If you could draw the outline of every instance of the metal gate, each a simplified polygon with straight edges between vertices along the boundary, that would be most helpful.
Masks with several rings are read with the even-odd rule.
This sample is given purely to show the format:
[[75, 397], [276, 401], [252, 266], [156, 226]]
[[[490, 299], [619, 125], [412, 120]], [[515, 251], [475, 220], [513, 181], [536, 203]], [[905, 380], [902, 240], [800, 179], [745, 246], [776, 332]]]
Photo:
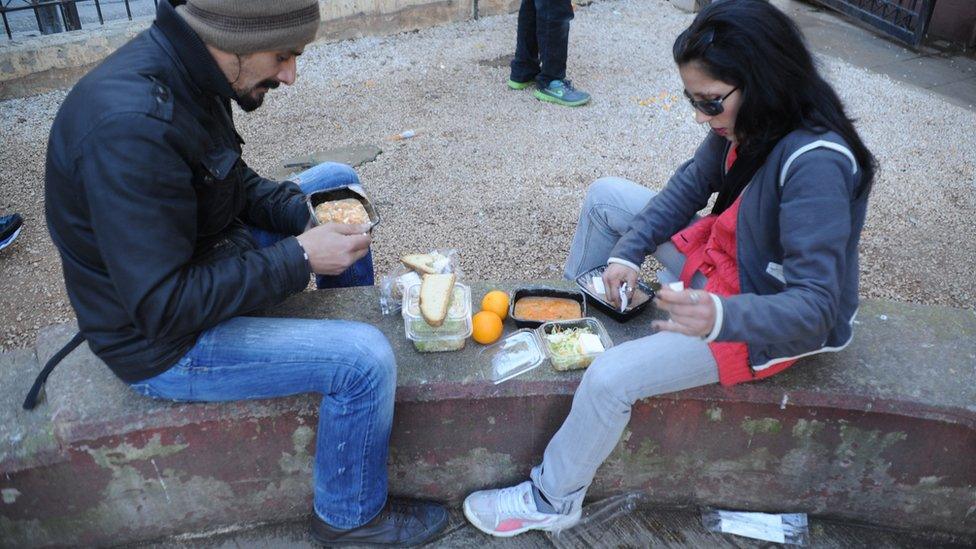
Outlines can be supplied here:
[[[34, 27], [44, 35], [81, 29], [83, 25], [94, 21], [95, 14], [100, 24], [105, 24], [106, 17], [103, 13], [103, 3], [109, 8], [118, 8], [117, 4], [124, 4], [126, 17], [131, 21], [133, 16], [130, 0], [0, 0], [0, 14], [7, 37], [12, 39], [14, 31], [31, 31]], [[26, 11], [32, 11], [33, 18], [26, 15]], [[116, 12], [117, 18], [122, 17]], [[91, 13], [93, 6], [95, 13]], [[81, 15], [78, 8], [82, 8]], [[110, 13], [109, 18], [113, 18]]]
[[912, 46], [917, 46], [922, 40], [927, 30], [934, 6], [935, 0], [815, 0], [819, 3], [836, 10], [876, 28], [895, 38]]

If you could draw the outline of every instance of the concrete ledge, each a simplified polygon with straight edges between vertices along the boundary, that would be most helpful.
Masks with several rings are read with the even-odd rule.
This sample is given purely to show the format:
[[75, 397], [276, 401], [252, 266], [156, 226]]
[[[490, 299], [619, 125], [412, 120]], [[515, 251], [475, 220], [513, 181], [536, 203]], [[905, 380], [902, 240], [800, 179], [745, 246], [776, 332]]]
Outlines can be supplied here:
[[[0, 418], [0, 471], [6, 472], [41, 466], [62, 461], [59, 445], [53, 431], [53, 424], [50, 420], [50, 415], [45, 413], [30, 413], [23, 410], [21, 404], [31, 382], [26, 379], [30, 373], [38, 370], [34, 349], [23, 349], [4, 356], [4, 360], [0, 362], [0, 384], [4, 389], [0, 394]], [[4, 502], [17, 494], [4, 492], [0, 498]], [[0, 489], [6, 488], [0, 484]]]
[[[32, 95], [71, 86], [91, 68], [138, 33], [149, 27], [153, 20], [144, 18], [139, 20], [111, 22], [103, 26], [60, 34], [16, 40], [0, 47], [0, 100]], [[479, 16], [478, 7], [484, 5], [482, 16], [507, 13], [518, 9], [519, 0], [397, 0], [354, 0], [343, 2], [320, 0], [321, 20], [317, 40], [335, 41], [373, 35], [383, 35], [420, 29], [447, 23], [469, 20]]]
[[[639, 402], [624, 438], [599, 472], [591, 497], [642, 489], [661, 504], [708, 504], [773, 511], [793, 510], [920, 531], [936, 531], [976, 538], [976, 315], [969, 311], [874, 301], [863, 304], [855, 342], [843, 353], [807, 359], [772, 380], [728, 389], [712, 386]], [[16, 545], [121, 543], [251, 522], [294, 519], [308, 513], [318, 396], [222, 404], [175, 404], [144, 399], [133, 393], [82, 347], [63, 363], [50, 379], [47, 401], [33, 413], [0, 420], [35, 422], [52, 434], [33, 453], [6, 437], [0, 441], [0, 537]], [[472, 489], [523, 480], [568, 411], [580, 373], [559, 373], [545, 367], [497, 386], [490, 383], [477, 363], [478, 344], [470, 343], [461, 353], [418, 354], [404, 337], [401, 319], [379, 314], [375, 288], [301, 293], [267, 314], [316, 318], [350, 318], [378, 325], [393, 343], [399, 362], [397, 406], [390, 456], [391, 492], [457, 501]], [[42, 363], [72, 334], [72, 326], [61, 326], [41, 334], [37, 357]], [[646, 334], [649, 314], [625, 325], [604, 321], [616, 342]], [[15, 384], [17, 404], [34, 373], [21, 372]], [[480, 297], [488, 286], [474, 285], [473, 296]]]

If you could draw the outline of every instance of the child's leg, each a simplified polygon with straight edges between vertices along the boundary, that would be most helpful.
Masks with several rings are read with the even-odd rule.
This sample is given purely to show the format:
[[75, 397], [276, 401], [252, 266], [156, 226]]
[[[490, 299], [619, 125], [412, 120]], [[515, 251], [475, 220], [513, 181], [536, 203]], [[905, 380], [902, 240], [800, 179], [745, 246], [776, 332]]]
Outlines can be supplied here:
[[518, 18], [517, 40], [514, 59], [511, 63], [510, 79], [517, 83], [521, 83], [534, 81], [540, 70], [539, 63], [539, 50], [536, 32], [537, 26], [535, 0], [522, 0]]
[[565, 80], [570, 22], [574, 18], [572, 0], [534, 0], [536, 12], [536, 31], [538, 42], [538, 51], [541, 64], [541, 71], [536, 79], [539, 86], [545, 88], [552, 80]]

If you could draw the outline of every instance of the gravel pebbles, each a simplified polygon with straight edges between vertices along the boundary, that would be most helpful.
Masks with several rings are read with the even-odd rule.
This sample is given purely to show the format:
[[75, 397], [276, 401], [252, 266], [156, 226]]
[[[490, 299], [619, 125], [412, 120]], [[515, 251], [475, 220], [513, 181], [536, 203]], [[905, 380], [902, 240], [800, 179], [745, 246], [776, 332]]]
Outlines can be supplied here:
[[[516, 280], [559, 277], [587, 184], [603, 175], [621, 176], [660, 189], [676, 166], [690, 156], [706, 131], [694, 123], [669, 52], [673, 38], [693, 19], [662, 0], [602, 1], [578, 10], [571, 32], [569, 75], [578, 86], [594, 95], [592, 104], [575, 110], [534, 101], [529, 90], [519, 92], [506, 89], [507, 58], [514, 48], [515, 16], [500, 16], [397, 35], [310, 46], [300, 59], [298, 84], [271, 92], [264, 107], [251, 114], [237, 113], [237, 124], [246, 141], [245, 158], [258, 172], [271, 173], [285, 157], [353, 144], [378, 143], [385, 152], [358, 171], [381, 209], [384, 220], [375, 233], [374, 254], [378, 275], [392, 268], [400, 254], [444, 246], [461, 250], [464, 273], [471, 279]], [[844, 100], [880, 165], [861, 246], [861, 296], [969, 308], [976, 306], [973, 269], [976, 259], [973, 219], [976, 211], [976, 134], [962, 129], [976, 127], [976, 113], [946, 103], [938, 97], [832, 58], [821, 58], [823, 69]], [[17, 243], [0, 253], [0, 350], [30, 346], [38, 328], [74, 318], [63, 289], [59, 260], [43, 220], [43, 177], [45, 140], [64, 91], [0, 103], [0, 212], [21, 211], [27, 224]], [[413, 128], [418, 136], [397, 142], [390, 137]]]

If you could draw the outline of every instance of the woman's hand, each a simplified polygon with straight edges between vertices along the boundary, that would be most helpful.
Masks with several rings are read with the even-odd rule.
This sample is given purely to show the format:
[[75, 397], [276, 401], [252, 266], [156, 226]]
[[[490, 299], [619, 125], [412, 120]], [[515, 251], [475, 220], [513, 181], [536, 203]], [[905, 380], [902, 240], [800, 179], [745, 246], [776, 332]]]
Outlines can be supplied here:
[[628, 299], [632, 296], [634, 288], [636, 288], [638, 273], [632, 269], [624, 265], [617, 263], [610, 263], [604, 271], [602, 277], [606, 291], [606, 297], [608, 302], [615, 307], [619, 309], [621, 302], [619, 294], [619, 289], [625, 281], [628, 285]]
[[675, 291], [663, 286], [655, 299], [655, 305], [660, 309], [670, 313], [670, 320], [657, 320], [652, 322], [652, 327], [660, 331], [671, 331], [695, 337], [706, 338], [713, 328], [716, 320], [716, 310], [715, 305], [709, 293], [703, 290], [691, 290]]

